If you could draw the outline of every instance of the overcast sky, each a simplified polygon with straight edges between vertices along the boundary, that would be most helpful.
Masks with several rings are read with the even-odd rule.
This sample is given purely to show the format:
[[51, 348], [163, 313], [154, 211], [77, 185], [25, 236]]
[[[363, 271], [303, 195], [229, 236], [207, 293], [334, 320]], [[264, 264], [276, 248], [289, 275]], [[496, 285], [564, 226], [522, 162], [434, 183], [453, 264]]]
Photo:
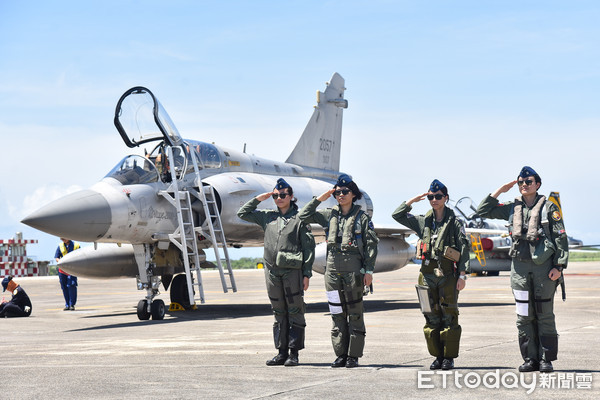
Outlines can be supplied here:
[[[600, 4], [596, 1], [218, 1], [4, 1], [0, 1], [0, 129], [2, 145], [0, 192], [0, 239], [8, 239], [21, 230], [25, 238], [40, 240], [28, 252], [38, 260], [51, 260], [59, 240], [23, 225], [19, 221], [26, 215], [58, 197], [95, 184], [130, 150], [123, 144], [113, 124], [114, 108], [121, 94], [134, 85], [146, 86], [159, 98], [183, 136], [241, 150], [246, 142], [248, 152], [271, 159], [284, 161], [296, 143], [316, 104], [315, 95], [335, 71], [345, 77], [349, 106], [344, 115], [341, 169], [353, 175], [356, 183], [374, 199], [374, 223], [394, 225], [391, 214], [402, 201], [425, 191], [434, 177], [447, 184], [452, 199], [470, 195], [476, 203], [499, 186], [515, 178], [523, 165], [530, 165], [543, 177], [542, 194], [560, 190], [567, 233], [589, 244], [600, 244], [600, 220], [593, 205], [599, 201], [600, 91]], [[500, 198], [508, 200], [517, 196], [517, 188]], [[425, 201], [414, 208], [418, 213], [427, 211]], [[233, 253], [237, 255], [261, 255], [260, 251]]]

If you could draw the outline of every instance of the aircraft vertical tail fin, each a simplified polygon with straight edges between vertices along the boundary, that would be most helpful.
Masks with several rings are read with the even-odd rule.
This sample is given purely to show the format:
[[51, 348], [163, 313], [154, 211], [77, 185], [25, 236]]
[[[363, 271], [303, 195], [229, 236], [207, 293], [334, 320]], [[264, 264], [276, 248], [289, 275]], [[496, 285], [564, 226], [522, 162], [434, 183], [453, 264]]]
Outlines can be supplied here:
[[562, 216], [562, 209], [561, 205], [559, 192], [551, 192], [548, 198], [548, 200], [555, 204], [557, 206], [560, 213]]
[[345, 89], [345, 80], [340, 74], [334, 73], [324, 92], [317, 91], [317, 105], [301, 137], [286, 162], [303, 166], [330, 170], [339, 171], [341, 142], [343, 109], [348, 107], [348, 102], [343, 98]]

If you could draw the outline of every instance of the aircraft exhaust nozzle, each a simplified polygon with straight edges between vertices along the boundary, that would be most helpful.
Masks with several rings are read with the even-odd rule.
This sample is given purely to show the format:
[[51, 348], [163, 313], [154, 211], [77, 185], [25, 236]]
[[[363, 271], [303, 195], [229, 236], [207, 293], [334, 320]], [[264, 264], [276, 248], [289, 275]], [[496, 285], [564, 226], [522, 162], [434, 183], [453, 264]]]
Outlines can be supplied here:
[[56, 236], [86, 242], [93, 242], [104, 236], [110, 227], [112, 216], [110, 206], [104, 196], [94, 190], [82, 190], [63, 197], [50, 203], [26, 217], [21, 222], [34, 228]]
[[86, 247], [70, 252], [59, 260], [58, 265], [61, 269], [68, 273], [79, 277], [92, 278], [104, 278], [135, 277], [138, 273], [138, 268], [135, 259], [133, 246], [129, 245], [123, 245], [120, 247], [115, 244], [100, 244], [96, 250], [94, 247]]

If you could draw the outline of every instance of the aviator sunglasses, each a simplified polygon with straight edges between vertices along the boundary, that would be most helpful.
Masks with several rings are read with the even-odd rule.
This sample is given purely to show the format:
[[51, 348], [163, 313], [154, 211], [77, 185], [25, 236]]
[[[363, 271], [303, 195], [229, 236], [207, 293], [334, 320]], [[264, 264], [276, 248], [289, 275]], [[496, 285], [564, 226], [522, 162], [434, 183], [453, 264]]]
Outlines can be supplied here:
[[522, 186], [524, 185], [528, 186], [532, 184], [533, 182], [533, 180], [532, 179], [528, 179], [524, 180], [517, 180], [518, 186]]
[[440, 200], [445, 197], [444, 196], [443, 194], [438, 194], [432, 195], [434, 194], [431, 194], [427, 195], [428, 200], [433, 200], [435, 198], [436, 200]]
[[280, 193], [278, 194], [273, 194], [272, 197], [275, 201], [278, 197], [281, 199], [285, 199], [288, 195], [288, 193]]
[[349, 189], [341, 189], [333, 192], [334, 196], [337, 197], [343, 194], [343, 195], [347, 195], [352, 191]]

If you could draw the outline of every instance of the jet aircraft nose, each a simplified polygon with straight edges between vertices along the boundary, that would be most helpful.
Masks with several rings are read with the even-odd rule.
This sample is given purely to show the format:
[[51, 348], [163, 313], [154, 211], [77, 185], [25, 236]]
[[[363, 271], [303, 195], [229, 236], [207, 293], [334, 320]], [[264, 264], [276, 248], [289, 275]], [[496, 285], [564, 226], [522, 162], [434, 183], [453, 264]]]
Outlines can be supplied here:
[[110, 206], [104, 196], [94, 190], [83, 190], [66, 196], [52, 202], [24, 218], [21, 222], [34, 228], [56, 236], [81, 241], [93, 242], [104, 236], [110, 227], [112, 216]]

